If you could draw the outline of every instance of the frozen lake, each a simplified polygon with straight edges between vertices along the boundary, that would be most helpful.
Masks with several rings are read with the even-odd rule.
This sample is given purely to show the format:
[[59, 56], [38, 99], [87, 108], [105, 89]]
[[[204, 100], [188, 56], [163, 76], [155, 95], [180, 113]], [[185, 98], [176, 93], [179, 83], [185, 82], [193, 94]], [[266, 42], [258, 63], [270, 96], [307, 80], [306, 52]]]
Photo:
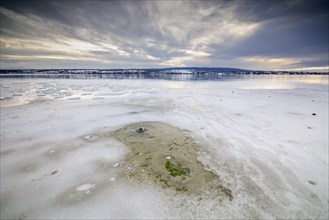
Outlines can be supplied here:
[[[1, 79], [1, 219], [42, 219], [57, 218], [61, 219], [130, 218], [270, 218], [307, 218], [324, 219], [328, 217], [328, 75], [291, 76], [287, 75], [249, 76], [244, 78], [215, 81], [177, 81], [146, 79], [141, 80], [87, 79]], [[198, 194], [185, 192], [146, 180], [137, 180], [124, 175], [135, 166], [134, 159], [126, 160], [132, 149], [128, 144], [110, 134], [128, 125], [140, 122], [160, 122], [169, 129], [186, 132], [198, 145], [195, 159], [201, 162], [206, 171], [215, 174], [223, 187], [231, 190], [232, 200], [218, 195], [216, 189], [204, 187]], [[170, 132], [165, 140], [170, 140]], [[133, 172], [145, 172], [141, 169]]]

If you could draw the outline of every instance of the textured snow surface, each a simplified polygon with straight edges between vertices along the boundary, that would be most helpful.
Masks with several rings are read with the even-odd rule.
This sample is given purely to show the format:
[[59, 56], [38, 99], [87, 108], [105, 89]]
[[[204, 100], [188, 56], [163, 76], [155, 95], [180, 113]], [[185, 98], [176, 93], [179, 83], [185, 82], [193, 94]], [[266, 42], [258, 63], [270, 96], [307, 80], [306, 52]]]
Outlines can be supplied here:
[[[154, 80], [101, 80], [1, 79], [1, 211], [1, 219], [28, 219], [71, 218], [79, 219], [110, 218], [281, 218], [288, 219], [305, 218], [328, 219], [328, 76], [260, 76], [245, 79], [225, 81], [176, 81]], [[132, 183], [121, 177], [125, 155], [129, 152], [129, 148], [113, 138], [99, 138], [105, 133], [116, 130], [129, 124], [143, 121], [158, 121], [189, 130], [200, 146], [198, 158], [207, 169], [220, 176], [222, 182], [232, 190], [235, 199], [222, 201], [212, 195], [211, 189], [199, 196], [187, 195], [164, 189], [157, 185]]]

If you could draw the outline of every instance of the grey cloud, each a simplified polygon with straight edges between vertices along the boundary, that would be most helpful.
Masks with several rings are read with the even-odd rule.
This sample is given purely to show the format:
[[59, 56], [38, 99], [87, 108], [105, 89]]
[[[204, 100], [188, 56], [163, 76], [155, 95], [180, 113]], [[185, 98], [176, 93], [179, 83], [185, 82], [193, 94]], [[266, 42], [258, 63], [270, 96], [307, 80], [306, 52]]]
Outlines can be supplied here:
[[[52, 1], [44, 0], [45, 1], [37, 0], [28, 0], [30, 1], [22, 0], [4, 0], [0, 2], [0, 7], [3, 7], [16, 12], [26, 15], [30, 14], [34, 14], [44, 18], [65, 23], [69, 23], [69, 20], [65, 19], [57, 9], [53, 6], [53, 2]], [[64, 3], [67, 1], [60, 1]]]
[[[82, 41], [95, 46], [95, 48], [81, 48], [84, 56], [94, 56], [96, 60], [104, 60], [104, 63], [99, 62], [99, 66], [117, 67], [114, 65], [139, 65], [150, 66], [159, 65], [176, 59], [185, 65], [196, 65], [203, 63], [212, 66], [241, 57], [255, 56], [274, 57], [299, 57], [312, 56], [322, 60], [328, 53], [328, 1], [271, 1], [122, 1], [1, 1], [1, 35], [3, 39], [9, 41], [15, 39], [25, 40], [22, 44], [27, 43], [31, 40], [70, 48], [72, 43], [69, 39]], [[39, 49], [23, 48], [7, 48], [1, 51], [2, 55], [18, 54], [25, 55], [66, 55], [78, 49], [74, 48], [65, 52], [43, 48]], [[53, 65], [56, 61], [46, 60]], [[89, 65], [95, 65], [96, 61], [92, 61]], [[75, 62], [71, 61], [64, 64], [68, 65]], [[39, 65], [36, 59], [33, 64]], [[116, 61], [110, 65], [108, 61]]]
[[294, 68], [308, 67], [321, 66], [329, 66], [329, 59], [325, 59], [327, 60], [314, 60], [310, 61], [308, 60], [296, 63], [291, 64], [291, 67]]
[[230, 1], [230, 3], [236, 3], [236, 12], [240, 15], [242, 19], [247, 19], [254, 22], [258, 22], [280, 18], [284, 17], [286, 19], [291, 18], [295, 18], [304, 19], [307, 17], [311, 18], [315, 15], [319, 15], [328, 14], [329, 5], [328, 1], [322, 0], [316, 0], [312, 1], [306, 0], [268, 0], [264, 1], [254, 0], [248, 0], [244, 1]]
[[9, 10], [0, 7], [1, 19], [1, 36], [6, 37], [24, 39], [36, 39], [41, 38], [54, 39], [54, 40], [58, 38], [58, 36], [65, 36], [69, 37], [72, 35], [68, 33], [69, 26], [61, 25], [61, 23], [52, 22], [45, 19], [41, 17], [37, 17], [30, 14], [23, 14], [15, 13]]
[[227, 48], [219, 46], [216, 50], [220, 50], [233, 57], [236, 56], [271, 56], [276, 57], [285, 56], [283, 57], [306, 56], [312, 54], [319, 54], [327, 53], [329, 49], [328, 44], [329, 35], [328, 34], [328, 15], [320, 15], [311, 20], [300, 20], [299, 22], [295, 22], [282, 24], [282, 21], [276, 21], [270, 22], [263, 28], [258, 31], [251, 37], [238, 42], [231, 47]]

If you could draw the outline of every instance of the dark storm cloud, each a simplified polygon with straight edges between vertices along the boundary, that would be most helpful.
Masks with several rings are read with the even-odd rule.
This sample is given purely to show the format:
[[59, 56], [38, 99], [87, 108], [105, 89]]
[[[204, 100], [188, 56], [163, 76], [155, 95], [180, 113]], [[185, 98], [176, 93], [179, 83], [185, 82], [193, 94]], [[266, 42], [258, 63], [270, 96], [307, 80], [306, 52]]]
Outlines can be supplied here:
[[60, 13], [53, 5], [54, 4], [50, 1], [34, 0], [3, 0], [0, 2], [0, 6], [19, 13], [27, 15], [32, 14], [34, 14], [44, 18], [59, 21], [65, 23], [69, 23], [69, 20], [65, 19]]
[[313, 47], [311, 52], [320, 53], [328, 52], [328, 6], [328, 1], [321, 1], [317, 0], [313, 1], [275, 1], [257, 1], [257, 4], [250, 6], [253, 1], [244, 1], [238, 8], [238, 13], [244, 18], [259, 22], [265, 22], [264, 27], [261, 29], [251, 38], [246, 39], [236, 44], [235, 54], [246, 55], [265, 55], [269, 54], [273, 56], [292, 56], [300, 53], [303, 48]]
[[227, 53], [233, 56], [257, 56], [255, 55], [267, 56], [267, 55], [276, 57], [285, 56], [290, 57], [300, 55], [307, 56], [310, 52], [315, 54], [326, 53], [328, 52], [328, 27], [325, 21], [328, 19], [328, 15], [316, 15], [313, 20], [303, 20], [290, 22], [286, 20], [285, 22], [274, 20], [265, 25], [265, 27], [259, 30], [250, 38], [245, 39], [235, 44], [233, 48], [229, 48]]
[[278, 69], [292, 67], [321, 67], [326, 68], [327, 63], [318, 61], [328, 60], [328, 2], [319, 0], [311, 1], [301, 1], [297, 0], [287, 1], [182, 1], [18, 1], [0, 1], [1, 17], [1, 67], [9, 67], [8, 63], [33, 67], [44, 65], [55, 66], [80, 65], [89, 63], [92, 68], [117, 67], [129, 67], [194, 66], [225, 66], [272, 69]]
[[317, 15], [327, 15], [329, 5], [328, 1], [318, 0], [312, 0], [314, 1], [306, 0], [268, 0], [264, 1], [256, 0], [249, 0], [247, 1], [238, 1], [236, 9], [241, 18], [249, 20], [253, 22], [257, 22], [274, 19], [281, 18], [289, 19], [290, 18], [298, 18], [302, 19], [306, 17], [312, 18], [312, 16]]

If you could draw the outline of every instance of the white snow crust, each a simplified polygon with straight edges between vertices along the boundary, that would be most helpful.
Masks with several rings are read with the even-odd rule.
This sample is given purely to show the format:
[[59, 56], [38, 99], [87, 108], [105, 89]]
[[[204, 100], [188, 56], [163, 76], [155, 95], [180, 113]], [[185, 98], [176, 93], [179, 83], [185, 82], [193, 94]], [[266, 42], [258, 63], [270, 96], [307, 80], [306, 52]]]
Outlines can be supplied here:
[[[328, 76], [253, 76], [244, 79], [220, 81], [117, 80], [21, 79], [1, 79], [1, 181], [1, 219], [97, 219], [101, 219], [216, 218], [228, 219], [265, 218], [303, 219], [307, 218], [328, 219]], [[219, 175], [224, 184], [231, 189], [234, 197], [232, 201], [221, 201], [213, 197], [211, 191], [205, 191], [201, 197], [168, 191], [154, 184], [130, 183], [121, 178], [125, 155], [129, 152], [129, 148], [112, 138], [99, 138], [104, 134], [120, 128], [128, 124], [142, 121], [160, 121], [190, 131], [201, 147], [198, 158], [207, 169]]]

